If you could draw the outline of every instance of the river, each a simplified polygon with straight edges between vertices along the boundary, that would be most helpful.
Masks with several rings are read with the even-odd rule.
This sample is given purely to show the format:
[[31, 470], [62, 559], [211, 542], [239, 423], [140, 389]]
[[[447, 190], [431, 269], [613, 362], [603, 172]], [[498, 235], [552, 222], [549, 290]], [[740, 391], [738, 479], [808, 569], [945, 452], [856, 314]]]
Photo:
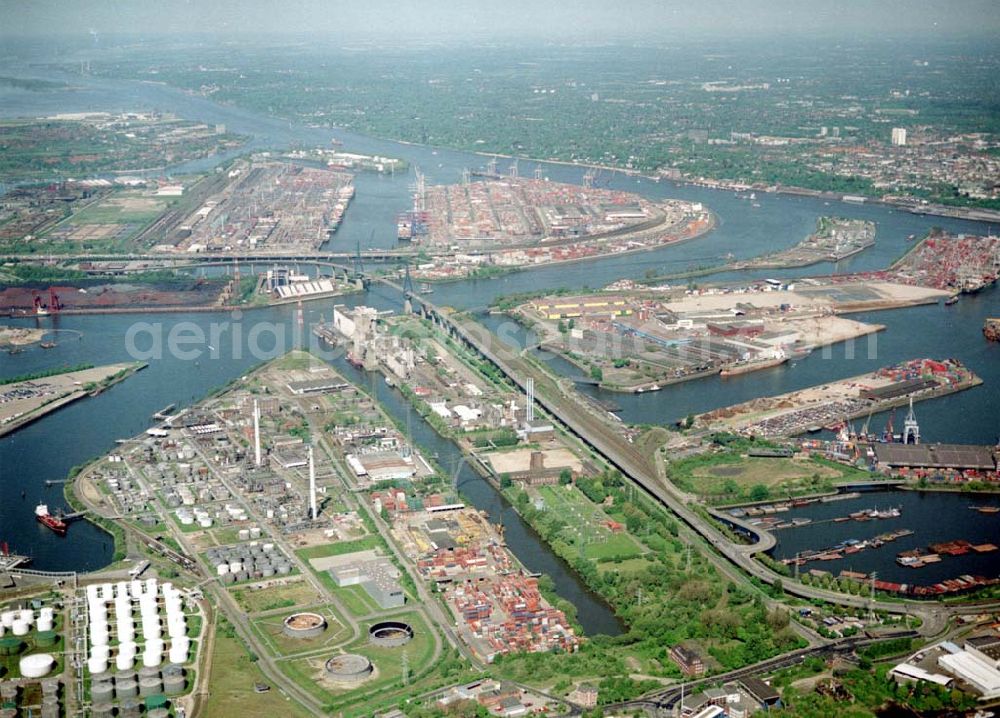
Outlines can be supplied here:
[[[147, 429], [150, 414], [168, 404], [189, 405], [256, 364], [243, 342], [222, 341], [216, 356], [187, 361], [168, 356], [151, 362], [149, 368], [98, 397], [82, 400], [0, 440], [0, 539], [33, 556], [37, 569], [98, 569], [111, 559], [110, 540], [97, 528], [81, 522], [62, 540], [35, 523], [31, 515], [37, 501], [63, 506], [60, 487], [44, 488], [45, 480], [64, 478], [71, 467], [113, 449], [115, 441]], [[769, 195], [759, 198], [759, 209], [730, 193], [615, 174], [610, 187], [635, 191], [651, 198], [674, 197], [703, 202], [719, 215], [719, 227], [701, 239], [649, 252], [521, 272], [487, 280], [473, 280], [438, 286], [432, 298], [439, 305], [479, 309], [503, 294], [569, 286], [598, 287], [622, 277], [642, 278], [649, 270], [660, 274], [720, 262], [727, 253], [743, 258], [792, 246], [813, 230], [818, 215], [834, 213], [878, 223], [878, 245], [837, 266], [821, 265], [804, 270], [766, 273], [790, 276], [882, 267], [904, 251], [908, 234], [922, 234], [935, 224], [955, 232], [984, 233], [986, 225], [946, 218], [926, 218], [875, 205], [833, 204], [809, 198]], [[634, 396], [612, 395], [628, 421], [668, 423], [695, 411], [859, 373], [900, 358], [925, 355], [957, 356], [988, 380], [984, 387], [919, 405], [922, 433], [933, 440], [989, 442], [996, 440], [1000, 350], [979, 335], [983, 315], [997, 311], [998, 290], [990, 290], [948, 309], [932, 306], [866, 315], [891, 327], [878, 338], [876, 358], [869, 358], [866, 349], [848, 360], [841, 345], [824, 358], [819, 352], [795, 365], [723, 381], [717, 378], [673, 386], [657, 394]], [[156, 84], [73, 77], [57, 78], [73, 83], [69, 89], [42, 93], [0, 87], [0, 116], [31, 116], [71, 111], [160, 110], [211, 123], [225, 123], [230, 130], [252, 137], [250, 148], [282, 148], [294, 143], [327, 145], [334, 136], [350, 151], [402, 157], [425, 172], [429, 182], [457, 182], [463, 168], [483, 165], [482, 156], [415, 146], [292, 124]], [[88, 362], [99, 364], [130, 359], [123, 338], [135, 322], [159, 323], [164, 329], [189, 320], [207, 332], [211, 323], [230, 320], [229, 315], [179, 312], [175, 314], [79, 316], [11, 320], [16, 324], [49, 326], [82, 332], [82, 339], [68, 333], [57, 336], [58, 347], [46, 351], [35, 347], [15, 356], [0, 353], [0, 376], [10, 376], [66, 363]], [[616, 619], [489, 486], [468, 469], [461, 489], [471, 502], [505, 524], [511, 549], [527, 566], [553, 575], [560, 594], [574, 602], [587, 633], [620, 631]], [[408, 208], [411, 177], [358, 174], [356, 198], [328, 247], [334, 250], [395, 246], [395, 214]], [[286, 307], [247, 312], [242, 322], [271, 322], [291, 336], [294, 308]], [[382, 286], [346, 300], [399, 310], [400, 298]], [[449, 461], [454, 452], [413, 414], [416, 439]], [[583, 168], [543, 163], [543, 174], [556, 181], [582, 182]], [[309, 304], [308, 322], [330, 315], [330, 302]], [[376, 381], [375, 387], [397, 417], [406, 409]], [[39, 72], [14, 66], [4, 69], [9, 76], [40, 77]], [[185, 165], [184, 170], [210, 168], [221, 160], [214, 157]], [[360, 378], [347, 366], [337, 365], [354, 379]], [[533, 163], [521, 162], [522, 172], [532, 171]], [[518, 332], [506, 326], [504, 334], [517, 338]], [[957, 511], [953, 520], [963, 522], [967, 514]]]

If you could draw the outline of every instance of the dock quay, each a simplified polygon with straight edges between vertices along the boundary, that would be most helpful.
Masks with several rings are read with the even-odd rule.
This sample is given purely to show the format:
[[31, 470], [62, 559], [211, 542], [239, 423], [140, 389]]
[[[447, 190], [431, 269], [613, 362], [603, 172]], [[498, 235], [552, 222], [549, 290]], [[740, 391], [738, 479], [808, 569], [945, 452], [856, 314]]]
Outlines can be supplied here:
[[907, 404], [958, 392], [982, 384], [982, 379], [956, 359], [939, 360], [920, 358], [881, 368], [873, 372], [780, 395], [756, 399], [704, 413], [696, 417], [695, 426], [714, 431], [729, 431], [766, 438], [790, 437], [812, 431], [817, 427], [838, 428], [848, 421]]
[[152, 419], [158, 421], [165, 420], [170, 418], [170, 413], [176, 407], [176, 403], [171, 403], [162, 409], [156, 412], [152, 415]]
[[19, 567], [24, 567], [30, 564], [32, 560], [29, 556], [8, 553], [4, 553], [0, 555], [0, 573], [8, 572]]

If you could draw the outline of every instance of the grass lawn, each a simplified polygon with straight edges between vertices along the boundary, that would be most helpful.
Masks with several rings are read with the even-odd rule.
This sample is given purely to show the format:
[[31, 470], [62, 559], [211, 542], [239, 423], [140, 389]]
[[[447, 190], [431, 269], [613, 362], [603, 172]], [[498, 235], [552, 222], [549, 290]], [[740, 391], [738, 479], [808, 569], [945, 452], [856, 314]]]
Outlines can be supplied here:
[[380, 544], [377, 535], [369, 535], [358, 539], [344, 541], [328, 544], [319, 545], [296, 550], [296, 554], [306, 562], [313, 558], [320, 558], [340, 555], [379, 548]]
[[316, 574], [326, 587], [354, 617], [360, 617], [372, 614], [381, 610], [374, 601], [362, 587], [358, 585], [338, 587], [327, 571]]
[[601, 508], [593, 503], [577, 488], [567, 488], [563, 486], [543, 486], [537, 488], [537, 494], [544, 501], [546, 509], [566, 521], [567, 527], [561, 531], [561, 536], [572, 543], [582, 543], [584, 552], [587, 557], [598, 561], [618, 557], [625, 559], [637, 557], [644, 553], [642, 548], [628, 533], [614, 533], [605, 524], [610, 518]]
[[611, 561], [602, 561], [598, 563], [598, 569], [603, 572], [616, 571], [624, 575], [635, 574], [640, 572], [651, 566], [658, 565], [644, 558], [640, 557], [623, 560], [619, 562]]
[[258, 694], [254, 691], [254, 682], [268, 683], [263, 674], [250, 660], [247, 652], [237, 639], [228, 636], [217, 630], [215, 639], [208, 699], [205, 714], [222, 718], [250, 716], [256, 715], [279, 716], [283, 718], [307, 718], [310, 714], [273, 687], [268, 693]]

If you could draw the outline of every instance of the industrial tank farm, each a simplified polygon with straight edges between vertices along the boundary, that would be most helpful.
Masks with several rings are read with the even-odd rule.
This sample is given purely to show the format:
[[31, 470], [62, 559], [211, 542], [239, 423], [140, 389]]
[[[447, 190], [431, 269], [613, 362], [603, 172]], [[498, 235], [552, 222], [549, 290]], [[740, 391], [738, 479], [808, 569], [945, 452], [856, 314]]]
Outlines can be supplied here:
[[183, 593], [168, 582], [160, 583], [152, 578], [147, 580], [89, 585], [86, 590], [87, 641], [86, 670], [91, 682], [91, 694], [96, 714], [110, 713], [112, 701], [119, 701], [118, 715], [130, 714], [143, 700], [156, 702], [166, 695], [179, 695], [187, 690], [184, 665], [194, 657], [194, 645], [190, 637]]

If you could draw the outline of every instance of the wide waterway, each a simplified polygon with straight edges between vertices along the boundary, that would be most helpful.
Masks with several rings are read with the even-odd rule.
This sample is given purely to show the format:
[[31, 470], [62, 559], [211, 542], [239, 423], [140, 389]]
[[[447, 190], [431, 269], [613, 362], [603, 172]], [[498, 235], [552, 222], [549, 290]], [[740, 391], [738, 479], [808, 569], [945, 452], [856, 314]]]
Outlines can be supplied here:
[[[61, 507], [61, 487], [45, 488], [44, 481], [64, 478], [71, 467], [113, 449], [115, 441], [147, 429], [150, 414], [168, 404], [189, 405], [257, 363], [245, 347], [251, 322], [274, 322], [291, 337], [295, 310], [288, 306], [245, 313], [243, 340], [235, 347], [225, 334], [216, 356], [187, 360], [167, 355], [150, 363], [150, 368], [97, 397], [78, 402], [0, 440], [0, 539], [33, 556], [36, 568], [87, 570], [106, 565], [111, 555], [110, 539], [85, 522], [73, 526], [68, 537], [62, 540], [34, 522], [31, 512], [39, 500]], [[623, 277], [641, 278], [649, 271], [662, 274], [720, 262], [728, 252], [740, 259], [793, 246], [814, 229], [818, 215], [834, 214], [877, 222], [878, 245], [836, 266], [823, 265], [791, 271], [765, 270], [767, 276], [790, 276], [882, 267], [905, 251], [909, 234], [923, 235], [934, 224], [955, 232], [984, 233], [986, 225], [952, 219], [921, 217], [882, 206], [829, 203], [809, 198], [773, 195], [758, 197], [761, 208], [726, 192], [618, 175], [613, 176], [610, 187], [637, 191], [651, 198], [674, 197], [705, 202], [719, 217], [719, 226], [704, 238], [650, 252], [527, 271], [491, 279], [439, 285], [431, 298], [438, 304], [464, 308], [485, 307], [496, 298], [509, 293], [570, 286], [598, 287]], [[854, 358], [847, 358], [842, 344], [826, 357], [818, 353], [789, 367], [724, 380], [716, 378], [672, 386], [659, 393], [636, 396], [612, 395], [628, 421], [668, 423], [689, 413], [859, 373], [899, 359], [923, 355], [958, 356], [988, 381], [983, 387], [919, 405], [923, 433], [933, 440], [990, 443], [996, 440], [1000, 350], [981, 338], [982, 317], [999, 311], [995, 288], [948, 308], [933, 306], [859, 316], [890, 326], [879, 338], [874, 358], [860, 342]], [[292, 124], [153, 84], [76, 77], [72, 89], [41, 93], [0, 87], [0, 116], [29, 116], [73, 111], [160, 110], [211, 123], [225, 123], [230, 130], [251, 136], [254, 148], [281, 148], [293, 143], [326, 145], [334, 135], [351, 151], [398, 156], [420, 167], [431, 182], [457, 182], [463, 168], [483, 165], [483, 158], [471, 154], [413, 146]], [[0, 376], [10, 376], [67, 363], [105, 363], [130, 359], [123, 338], [135, 322], [159, 323], [165, 332], [180, 322], [189, 321], [209, 332], [210, 324], [230, 320], [229, 314], [180, 313], [172, 314], [61, 317], [12, 321], [83, 332], [57, 334], [58, 347], [46, 351], [35, 347], [15, 356], [0, 353]], [[461, 488], [471, 502], [505, 524], [510, 547], [528, 567], [552, 574], [561, 594], [575, 603], [587, 632], [618, 630], [613, 614], [593, 597], [484, 480], [465, 468]], [[395, 246], [395, 214], [408, 208], [411, 177], [358, 174], [357, 196], [329, 247], [334, 250]], [[416, 439], [449, 462], [455, 448], [437, 439], [414, 412], [412, 422]], [[346, 302], [399, 309], [399, 297], [386, 288], [377, 287]], [[545, 164], [544, 174], [554, 180], [581, 182], [582, 168]], [[957, 539], [970, 512], [954, 510], [937, 516], [938, 524], [954, 524]], [[376, 381], [376, 390], [397, 417], [406, 415], [395, 394]], [[307, 321], [330, 316], [330, 302], [309, 304]], [[188, 164], [184, 169], [211, 168], [217, 158]], [[6, 75], [39, 76], [11, 66]], [[356, 380], [359, 376], [342, 362], [338, 366]], [[522, 172], [533, 170], [533, 163], [521, 162]]]

